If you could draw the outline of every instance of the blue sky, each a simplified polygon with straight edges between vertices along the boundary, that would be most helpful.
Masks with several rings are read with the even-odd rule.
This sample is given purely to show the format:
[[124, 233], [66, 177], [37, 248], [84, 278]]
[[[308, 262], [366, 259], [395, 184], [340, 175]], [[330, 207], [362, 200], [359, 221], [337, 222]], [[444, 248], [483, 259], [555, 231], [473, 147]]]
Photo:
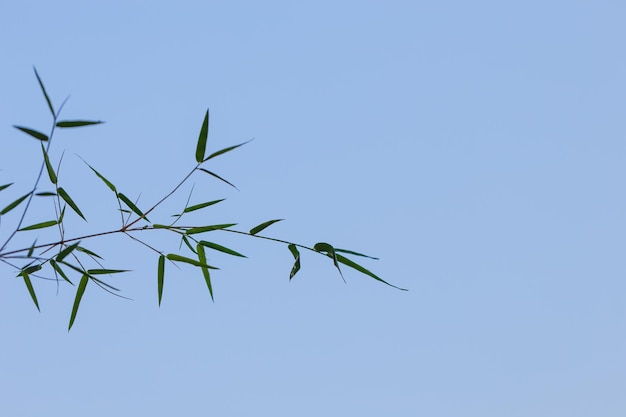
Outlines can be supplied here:
[[[74, 329], [66, 331], [75, 288], [46, 281], [34, 281], [42, 311], [38, 313], [12, 267], [0, 266], [0, 330], [3, 336], [0, 364], [0, 413], [13, 416], [207, 415], [242, 416], [622, 416], [626, 409], [624, 238], [626, 227], [624, 112], [625, 106], [624, 3], [611, 1], [339, 2], [132, 2], [24, 1], [0, 5], [0, 52], [4, 70], [0, 82], [0, 183], [16, 182], [0, 196], [1, 207], [29, 190], [40, 160], [38, 143], [10, 126], [17, 124], [47, 131], [51, 120], [31, 67], [35, 64], [57, 106], [70, 93], [63, 117], [105, 120], [102, 126], [58, 132], [50, 155], [56, 162], [65, 150], [60, 179], [89, 219], [88, 224], [68, 215], [68, 227], [75, 235], [118, 227], [115, 199], [76, 155], [89, 162], [126, 193], [146, 205], [156, 201], [193, 167], [196, 141], [206, 107], [211, 108], [210, 151], [254, 138], [248, 145], [215, 161], [210, 168], [238, 186], [239, 192], [207, 177], [196, 176], [192, 204], [223, 197], [228, 199], [194, 218], [199, 224], [237, 222], [242, 231], [270, 218], [288, 219], [267, 229], [267, 234], [309, 245], [321, 241], [381, 257], [364, 265], [409, 292], [400, 292], [352, 271], [345, 271], [346, 286], [326, 258], [303, 253], [303, 270], [288, 283], [292, 257], [284, 246], [222, 234], [215, 238], [249, 256], [243, 260], [215, 255], [210, 260], [222, 269], [214, 274], [215, 303], [211, 302], [201, 274], [193, 269], [167, 269], [163, 304], [157, 308], [156, 254], [120, 237], [94, 240], [87, 246], [104, 256], [108, 267], [134, 270], [111, 279], [133, 302], [114, 297], [88, 285]], [[164, 219], [184, 206], [191, 183], [154, 215]], [[168, 252], [178, 247], [166, 234], [152, 234], [149, 242]], [[42, 202], [30, 214], [32, 222], [47, 220], [51, 209]], [[5, 216], [0, 227], [3, 240], [16, 218]]]

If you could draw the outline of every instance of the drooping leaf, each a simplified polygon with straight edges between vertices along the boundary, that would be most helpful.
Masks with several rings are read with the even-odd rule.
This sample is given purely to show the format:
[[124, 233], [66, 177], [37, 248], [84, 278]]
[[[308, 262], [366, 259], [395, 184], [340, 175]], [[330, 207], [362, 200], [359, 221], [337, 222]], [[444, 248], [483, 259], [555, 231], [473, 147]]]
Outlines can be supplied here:
[[56, 261], [58, 262], [62, 262], [65, 257], [70, 254], [73, 250], [77, 248], [80, 242], [80, 241], [77, 242], [71, 245], [67, 246], [59, 252], [59, 253], [56, 257]]
[[337, 254], [336, 257], [339, 262], [356, 270], [377, 280], [383, 283], [392, 287], [403, 291], [407, 291], [407, 289], [401, 288], [391, 284], [387, 282], [371, 272], [360, 265], [345, 257], [341, 255]]
[[[211, 281], [210, 275], [209, 268], [202, 266], [201, 269], [206, 283], [209, 290], [212, 301], [214, 301], [214, 299]], [[207, 262], [204, 247], [201, 242], [197, 244], [197, 251], [200, 263], [206, 265]]]
[[1, 191], [11, 186], [14, 183], [8, 183], [10, 184], [5, 184], [1, 186], [0, 187], [0, 191]]
[[357, 256], [364, 257], [371, 259], [377, 260], [380, 258], [374, 257], [360, 253], [349, 250], [344, 249], [334, 248], [335, 252], [345, 253]]
[[177, 262], [181, 262], [189, 264], [194, 266], [201, 267], [205, 267], [211, 269], [220, 269], [206, 264], [200, 263], [199, 261], [190, 258], [175, 254], [167, 254], [166, 256], [169, 260]]
[[[323, 242], [319, 242], [314, 245], [313, 249], [319, 252], [326, 252], [327, 256], [331, 257], [335, 266], [338, 270], [343, 280], [343, 275], [340, 268], [338, 263], [338, 259], [333, 246], [327, 243]], [[345, 278], [344, 281], [345, 283]]]
[[43, 94], [53, 117], [56, 117], [54, 109], [48, 95], [41, 79], [35, 67], [33, 67], [35, 74]]
[[13, 127], [39, 140], [44, 141], [48, 141], [48, 136], [42, 133], [32, 129], [20, 126], [18, 126], [14, 125]]
[[45, 163], [46, 168], [49, 176], [49, 178], [52, 184], [56, 184], [57, 182], [57, 177], [51, 164], [49, 159], [48, 154], [43, 145], [43, 143], [41, 143], [41, 147]]
[[199, 136], [197, 144], [196, 153], [196, 160], [199, 164], [203, 162], [206, 149], [207, 140], [208, 136], [209, 120], [209, 110], [207, 110], [205, 115]]
[[208, 226], [196, 227], [188, 229], [185, 233], [189, 235], [207, 232], [215, 230], [225, 229], [237, 225], [235, 224], [220, 224], [216, 225], [212, 225]]
[[20, 204], [27, 198], [29, 197], [31, 193], [29, 193], [14, 201], [7, 206], [1, 211], [0, 210], [0, 215], [3, 215], [9, 212]]
[[20, 274], [23, 278], [26, 286], [31, 297], [38, 310], [39, 311], [41, 310], [40, 309], [37, 298], [28, 273], [24, 269]]
[[117, 195], [133, 212], [142, 218], [149, 222], [149, 221], [142, 211], [127, 197], [123, 194], [121, 193], [117, 193]]
[[213, 158], [233, 150], [246, 144], [250, 142], [252, 140], [248, 140], [248, 141], [222, 149], [213, 153], [201, 162], [205, 162]]
[[212, 242], [204, 241], [204, 240], [199, 242], [199, 245], [212, 249], [231, 255], [245, 258], [246, 256], [238, 252], [218, 244]]
[[273, 224], [280, 221], [285, 220], [283, 219], [276, 219], [274, 220], [270, 220], [260, 224], [257, 226], [252, 228], [249, 232], [252, 236], [258, 233]]
[[70, 331], [74, 323], [79, 307], [82, 298], [89, 280], [89, 276], [85, 274], [82, 277], [80, 282], [78, 286], [74, 302], [68, 327], [68, 331]]
[[35, 224], [19, 229], [18, 231], [25, 231], [39, 229], [45, 228], [57, 225], [59, 221], [55, 220], [50, 220], [52, 221], [47, 221]]
[[119, 273], [128, 272], [129, 270], [106, 269], [90, 269], [86, 272], [90, 275], [105, 275]]
[[90, 169], [105, 183], [110, 190], [117, 194], [117, 191], [115, 186], [107, 179], [102, 175], [95, 169], [92, 166], [85, 162]]
[[60, 197], [84, 220], [86, 221], [86, 219], [78, 207], [65, 190], [61, 187], [59, 187], [57, 191]]
[[56, 123], [56, 127], [63, 128], [70, 128], [86, 126], [100, 124], [105, 123], [102, 121], [97, 121], [77, 120], [74, 120], [70, 121], [60, 121]]
[[57, 273], [66, 281], [72, 285], [74, 285], [72, 282], [67, 276], [62, 269], [55, 260], [51, 259], [49, 261], [51, 265], [55, 271]]
[[195, 254], [197, 254], [196, 250], [191, 244], [189, 241], [189, 240], [186, 235], [182, 235], [182, 242], [186, 243], [185, 244], [190, 250], [192, 252]]
[[292, 244], [288, 244], [288, 248], [292, 254], [295, 260], [294, 264], [290, 273], [289, 280], [291, 280], [297, 273], [300, 269], [301, 265], [300, 256], [299, 250], [297, 249], [296, 245]]
[[166, 256], [161, 255], [159, 256], [158, 265], [158, 305], [160, 306], [162, 298], [164, 279], [165, 257]]
[[216, 178], [234, 188], [239, 191], [239, 189], [233, 184], [220, 176], [219, 175], [204, 168], [200, 168], [198, 169]]
[[183, 212], [183, 213], [187, 213], [201, 209], [216, 204], [225, 200], [226, 199], [218, 199], [220, 200], [215, 200], [187, 207]]

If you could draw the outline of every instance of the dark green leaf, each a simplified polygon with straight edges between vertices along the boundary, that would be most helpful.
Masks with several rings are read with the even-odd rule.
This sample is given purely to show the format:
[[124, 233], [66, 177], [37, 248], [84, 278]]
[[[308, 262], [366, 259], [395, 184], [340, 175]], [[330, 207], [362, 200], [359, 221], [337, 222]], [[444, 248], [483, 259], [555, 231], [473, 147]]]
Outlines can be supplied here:
[[213, 153], [201, 162], [205, 162], [213, 158], [228, 152], [246, 144], [250, 142], [250, 140], [245, 142], [244, 142], [237, 145], [231, 146], [228, 147], [220, 150]]
[[[209, 269], [205, 267], [201, 267], [202, 272], [206, 283], [209, 290], [212, 301], [214, 301], [214, 299], [211, 281]], [[199, 258], [199, 262], [206, 265], [207, 261], [206, 256], [203, 245], [199, 242], [197, 246], [197, 251]]]
[[58, 223], [61, 224], [64, 218], [66, 206], [64, 205], [62, 209], [61, 210], [60, 217], [59, 215]]
[[184, 213], [186, 213], [201, 209], [218, 203], [225, 200], [226, 199], [220, 199], [218, 200], [210, 201], [185, 208]]
[[108, 188], [112, 190], [113, 192], [117, 194], [116, 187], [108, 180], [90, 165], [85, 162], [92, 171], [106, 184]]
[[102, 275], [120, 273], [127, 272], [130, 270], [126, 270], [106, 269], [90, 269], [86, 272], [90, 275]]
[[202, 163], [204, 158], [208, 136], [209, 120], [209, 110], [207, 110], [204, 119], [201, 130], [199, 136], [196, 151], [196, 160], [198, 163]]
[[94, 258], [104, 259], [102, 257], [95, 253], [83, 247], [78, 246], [76, 249], [78, 251], [85, 253], [90, 256]]
[[237, 225], [235, 224], [220, 224], [216, 225], [213, 225], [200, 227], [196, 227], [188, 229], [185, 233], [189, 235], [207, 232], [215, 230], [225, 229]]
[[158, 263], [158, 302], [159, 306], [160, 306], [162, 298], [164, 279], [165, 257], [166, 256], [160, 255]]
[[69, 323], [68, 331], [71, 330], [77, 314], [79, 306], [87, 285], [89, 278], [85, 273], [82, 277], [77, 290], [73, 306]]
[[62, 262], [65, 257], [70, 254], [73, 250], [77, 248], [80, 242], [80, 241], [71, 245], [67, 246], [62, 250], [59, 253], [56, 257], [56, 261], [58, 262]]
[[3, 215], [7, 213], [16, 207], [28, 197], [29, 197], [31, 193], [29, 193], [19, 198], [7, 206], [1, 211], [0, 210], [0, 215]]
[[39, 229], [50, 227], [58, 224], [58, 220], [50, 220], [52, 221], [48, 221], [35, 224], [19, 229], [18, 231], [25, 231]]
[[197, 254], [196, 249], [195, 250], [189, 241], [186, 235], [182, 235], [182, 242], [184, 242], [187, 247], [195, 254]]
[[48, 136], [42, 133], [32, 129], [24, 127], [14, 125], [13, 127], [39, 140], [44, 141], [48, 141]]
[[40, 309], [37, 298], [28, 273], [24, 270], [20, 274], [23, 278], [30, 295], [39, 312], [41, 310]]
[[380, 259], [379, 258], [352, 251], [350, 250], [335, 248], [335, 252], [345, 253], [357, 256], [364, 257], [376, 260]]
[[78, 120], [74, 120], [72, 121], [60, 121], [56, 123], [56, 127], [63, 128], [70, 128], [86, 126], [100, 124], [105, 122], [99, 121], [94, 121]]
[[[315, 244], [313, 248], [317, 251], [320, 252], [326, 252], [327, 256], [331, 257], [335, 266], [338, 270], [343, 280], [343, 275], [339, 266], [337, 256], [336, 254], [333, 246], [327, 243], [321, 242]], [[345, 278], [344, 281], [345, 283]]]
[[82, 218], [86, 221], [86, 219], [78, 207], [63, 188], [59, 187], [57, 191], [58, 191], [59, 196]]
[[273, 224], [280, 221], [285, 220], [283, 219], [277, 219], [273, 220], [267, 221], [251, 229], [249, 232], [252, 236], [258, 233]]
[[242, 257], [246, 257], [246, 256], [240, 253], [228, 248], [215, 243], [209, 242], [204, 240], [199, 242], [200, 245], [228, 254], [235, 256]]
[[42, 81], [38, 74], [38, 73], [35, 67], [33, 67], [35, 74], [41, 89], [43, 93], [49, 108], [54, 118], [55, 117], [56, 117], [52, 104], [46, 91]]
[[168, 254], [166, 257], [171, 261], [187, 263], [188, 264], [199, 267], [205, 267], [211, 269], [220, 269], [200, 262], [194, 259], [189, 258], [175, 254]]
[[300, 269], [301, 265], [300, 260], [300, 255], [299, 251], [296, 246], [297, 245], [292, 244], [288, 244], [288, 248], [294, 257], [295, 261], [291, 271], [290, 274], [289, 280], [291, 280], [296, 274]]
[[65, 265], [79, 273], [84, 274], [82, 275], [86, 274], [86, 271], [80, 267], [78, 267], [69, 263], [65, 261], [58, 261], [62, 264]]
[[129, 199], [124, 194], [120, 193], [116, 194], [133, 212], [142, 218], [149, 222], [149, 221], [142, 211]]
[[57, 177], [51, 164], [47, 153], [43, 145], [43, 143], [41, 143], [41, 147], [43, 154], [45, 163], [49, 177], [50, 180], [52, 184], [57, 184]]
[[69, 279], [67, 276], [58, 264], [52, 259], [50, 259], [50, 263], [53, 268], [54, 268], [55, 272], [59, 274], [65, 280], [72, 285], [74, 285]]
[[42, 265], [41, 264], [37, 264], [37, 265], [28, 266], [22, 269], [22, 272], [24, 272], [28, 274], [32, 274], [42, 269]]
[[37, 193], [34, 195], [39, 196], [46, 197], [50, 196], [54, 196], [58, 195], [54, 192], [39, 192], [41, 193]]
[[238, 189], [235, 185], [218, 175], [214, 173], [203, 168], [200, 168], [198, 169], [220, 180], [234, 188], [238, 190]]
[[343, 264], [348, 266], [385, 284], [395, 288], [403, 291], [407, 291], [407, 289], [401, 288], [391, 284], [385, 281], [379, 277], [363, 267], [357, 264], [349, 259], [344, 257], [338, 254], [336, 256], [338, 261]]
[[37, 239], [35, 239], [35, 240], [29, 249], [27, 256], [29, 258], [31, 257], [34, 251], [36, 245]]
[[1, 191], [11, 186], [14, 183], [10, 183], [8, 184], [7, 184], [0, 186], [0, 191]]

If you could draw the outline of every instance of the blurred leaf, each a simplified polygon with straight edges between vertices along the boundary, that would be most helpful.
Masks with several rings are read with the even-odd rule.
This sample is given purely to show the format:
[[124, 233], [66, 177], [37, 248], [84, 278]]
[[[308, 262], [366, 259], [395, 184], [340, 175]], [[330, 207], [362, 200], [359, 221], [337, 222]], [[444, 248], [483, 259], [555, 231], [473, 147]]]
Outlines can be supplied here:
[[58, 224], [58, 220], [50, 220], [52, 221], [48, 221], [35, 224], [19, 229], [18, 231], [25, 231], [39, 229], [50, 227]]
[[24, 127], [14, 125], [13, 127], [39, 140], [44, 141], [48, 141], [48, 136], [42, 133], [32, 129]]
[[54, 118], [55, 117], [56, 117], [54, 109], [48, 95], [41, 79], [35, 67], [33, 67], [35, 74], [39, 84], [49, 108]]
[[142, 211], [129, 199], [124, 194], [120, 193], [116, 194], [133, 212], [142, 218], [149, 222], [149, 221]]
[[57, 184], [57, 177], [51, 164], [47, 153], [43, 145], [43, 143], [41, 143], [41, 147], [43, 154], [45, 163], [49, 177], [50, 180], [52, 184]]
[[204, 119], [197, 143], [196, 154], [196, 160], [198, 163], [202, 163], [204, 158], [208, 136], [209, 120], [209, 110], [207, 110]]
[[58, 223], [61, 224], [64, 218], [66, 206], [65, 204], [61, 210], [60, 217], [59, 215]]
[[42, 269], [42, 265], [40, 264], [36, 264], [38, 265], [33, 265], [25, 267], [22, 270], [22, 272], [24, 272], [28, 274], [32, 274]]
[[300, 255], [299, 251], [296, 246], [297, 245], [292, 244], [288, 244], [288, 248], [294, 257], [295, 261], [291, 271], [290, 274], [289, 280], [291, 280], [296, 274], [300, 269], [301, 265], [300, 260]]
[[72, 285], [74, 285], [69, 279], [67, 276], [55, 260], [51, 259], [49, 261], [54, 270], [66, 281]]
[[57, 190], [60, 197], [84, 220], [86, 221], [86, 219], [78, 207], [63, 188], [61, 187], [60, 186]]
[[82, 277], [77, 290], [73, 306], [69, 323], [68, 331], [71, 330], [77, 314], [79, 306], [87, 285], [89, 278], [85, 273]]
[[70, 254], [73, 250], [77, 248], [80, 242], [80, 241], [68, 246], [67, 246], [62, 250], [59, 253], [56, 257], [56, 261], [58, 262], [62, 262], [65, 257]]
[[0, 191], [1, 191], [11, 186], [14, 183], [10, 183], [8, 184], [7, 184], [0, 186]]
[[188, 264], [199, 267], [205, 267], [211, 269], [220, 269], [206, 264], [200, 263], [199, 261], [179, 255], [175, 254], [168, 254], [166, 257], [171, 261], [187, 263]]
[[345, 253], [357, 256], [364, 257], [376, 260], [379, 260], [379, 258], [352, 251], [350, 250], [335, 248], [335, 252]]
[[217, 225], [213, 225], [200, 227], [196, 227], [186, 230], [186, 232], [185, 233], [189, 235], [207, 232], [215, 230], [225, 229], [237, 225], [235, 224], [219, 224]]
[[337, 254], [336, 256], [338, 261], [343, 264], [350, 267], [383, 283], [392, 287], [403, 291], [407, 291], [407, 289], [401, 288], [391, 284], [382, 279], [368, 270], [347, 258], [346, 258], [341, 255]]
[[95, 253], [83, 247], [78, 246], [76, 249], [76, 250], [84, 253], [94, 258], [103, 259], [102, 257]]
[[220, 200], [215, 200], [199, 204], [185, 208], [184, 212], [182, 213], [187, 213], [201, 209], [218, 203], [225, 200], [226, 199], [218, 199]]
[[162, 298], [164, 279], [165, 257], [166, 256], [160, 255], [158, 263], [158, 302], [159, 306], [160, 306]]
[[240, 253], [228, 248], [215, 243], [209, 242], [204, 240], [199, 242], [199, 245], [225, 253], [231, 255], [245, 258], [246, 256]]
[[113, 192], [117, 194], [117, 191], [115, 186], [108, 180], [90, 165], [89, 164], [85, 162], [90, 169], [106, 184], [108, 188], [112, 190]]
[[248, 141], [238, 144], [239, 145], [230, 146], [226, 148], [220, 150], [213, 153], [201, 162], [205, 162], [213, 158], [228, 152], [246, 144], [250, 142], [252, 140], [248, 140]]
[[220, 180], [234, 188], [238, 190], [239, 192], [239, 190], [235, 185], [218, 175], [208, 170], [203, 168], [200, 168], [198, 169]]
[[258, 233], [273, 224], [280, 221], [285, 220], [283, 219], [277, 219], [273, 220], [267, 221], [253, 228], [249, 231], [249, 234], [254, 235]]
[[23, 278], [29, 293], [39, 312], [41, 310], [40, 309], [37, 298], [28, 273], [24, 269], [20, 274]]
[[16, 207], [28, 197], [29, 197], [31, 193], [29, 191], [29, 193], [19, 198], [7, 206], [1, 211], [0, 210], [0, 215], [3, 215], [9, 212]]
[[29, 249], [27, 256], [29, 258], [31, 257], [34, 251], [36, 245], [37, 239], [35, 239], [35, 240]]
[[78, 120], [74, 120], [72, 121], [60, 121], [56, 123], [56, 127], [63, 128], [70, 128], [86, 126], [100, 124], [105, 123], [101, 121], [94, 121]]
[[88, 275], [103, 275], [119, 273], [128, 272], [129, 270], [106, 269], [105, 269], [91, 269], [87, 270]]
[[60, 263], [66, 266], [83, 275], [87, 274], [85, 270], [81, 268], [71, 264], [63, 260], [64, 261], [57, 261]]
[[54, 192], [41, 192], [34, 195], [44, 197], [52, 196], [56, 196], [57, 194]]
[[[209, 290], [212, 301], [214, 301], [214, 299], [211, 281], [209, 269], [203, 266], [201, 268], [206, 283]], [[197, 251], [199, 258], [199, 263], [206, 265], [207, 261], [206, 256], [203, 245], [202, 246], [201, 242], [197, 244]]]

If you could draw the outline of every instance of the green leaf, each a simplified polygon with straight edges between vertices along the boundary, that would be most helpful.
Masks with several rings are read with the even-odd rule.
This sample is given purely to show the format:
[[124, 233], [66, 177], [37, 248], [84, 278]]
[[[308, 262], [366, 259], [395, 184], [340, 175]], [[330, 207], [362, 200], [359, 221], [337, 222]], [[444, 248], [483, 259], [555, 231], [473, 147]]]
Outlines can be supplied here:
[[218, 179], [236, 189], [239, 191], [239, 190], [235, 185], [218, 175], [208, 170], [203, 168], [200, 168], [198, 169]]
[[382, 279], [368, 270], [347, 258], [346, 258], [341, 255], [337, 254], [336, 256], [338, 261], [343, 264], [350, 267], [383, 283], [392, 287], [403, 291], [407, 291], [407, 289], [401, 288], [391, 284]]
[[86, 219], [78, 207], [63, 188], [59, 187], [57, 190], [60, 197], [84, 220], [86, 221]]
[[42, 265], [40, 264], [36, 264], [38, 265], [33, 265], [25, 267], [22, 270], [22, 272], [24, 272], [28, 274], [32, 274], [42, 269]]
[[129, 270], [106, 269], [90, 269], [86, 271], [88, 275], [103, 275], [119, 273], [128, 272]]
[[[202, 272], [206, 283], [209, 290], [212, 301], [214, 301], [214, 299], [211, 281], [209, 269], [205, 267], [201, 267]], [[206, 255], [204, 250], [204, 246], [200, 243], [197, 244], [197, 251], [199, 258], [199, 262], [206, 265]]]
[[192, 252], [195, 254], [197, 254], [196, 249], [195, 250], [189, 241], [186, 235], [182, 235], [182, 242], [186, 243], [185, 244], [190, 250]]
[[201, 162], [205, 162], [213, 158], [233, 150], [246, 144], [250, 142], [252, 140], [248, 140], [248, 141], [222, 149], [213, 153]]
[[117, 191], [115, 186], [108, 180], [90, 165], [89, 164], [85, 162], [90, 169], [106, 184], [108, 188], [112, 190], [113, 192], [117, 194]]
[[357, 256], [364, 257], [371, 259], [377, 260], [380, 258], [374, 257], [360, 253], [349, 250], [344, 249], [334, 248], [335, 252], [345, 253]]
[[43, 93], [49, 108], [54, 118], [55, 117], [56, 117], [54, 109], [48, 95], [41, 79], [35, 67], [33, 67], [35, 74], [41, 89]]
[[0, 186], [0, 191], [1, 191], [11, 186], [14, 183], [10, 183], [8, 184], [7, 184]]
[[202, 233], [211, 231], [216, 230], [225, 229], [237, 225], [235, 224], [219, 224], [217, 225], [213, 225], [200, 227], [196, 227], [188, 229], [185, 233], [188, 235]]
[[7, 206], [1, 211], [0, 210], [0, 215], [3, 215], [9, 212], [16, 207], [21, 203], [28, 197], [29, 197], [31, 193], [29, 193], [19, 198]]
[[149, 221], [142, 211], [129, 199], [125, 195], [121, 193], [117, 193], [118, 198], [119, 198], [136, 214], [142, 218], [149, 222]]
[[294, 257], [295, 261], [291, 271], [290, 274], [289, 280], [291, 280], [296, 274], [300, 269], [301, 265], [300, 260], [300, 255], [299, 251], [296, 246], [297, 245], [292, 244], [288, 244], [288, 248]]
[[43, 145], [43, 143], [41, 143], [41, 147], [43, 154], [45, 163], [49, 177], [50, 180], [52, 184], [57, 184], [57, 177], [51, 164], [47, 153]]
[[94, 258], [104, 259], [102, 257], [95, 253], [83, 247], [78, 246], [76, 249], [76, 250], [84, 253]]
[[85, 273], [82, 277], [77, 290], [73, 306], [69, 323], [68, 331], [70, 331], [74, 323], [78, 310], [79, 306], [87, 285], [89, 278]]
[[207, 110], [204, 119], [201, 130], [199, 136], [196, 151], [196, 160], [198, 163], [202, 163], [204, 158], [208, 136], [209, 120], [209, 110]]
[[220, 200], [215, 200], [199, 204], [185, 208], [184, 212], [182, 213], [187, 213], [201, 209], [218, 203], [225, 200], [226, 199], [218, 199]]
[[56, 261], [58, 262], [62, 262], [65, 257], [70, 254], [73, 250], [77, 248], [80, 242], [80, 241], [71, 245], [67, 246], [62, 250], [59, 253], [56, 257]]
[[36, 245], [37, 239], [35, 239], [35, 240], [31, 246], [28, 251], [27, 256], [29, 258], [31, 257], [34, 251]]
[[342, 273], [338, 263], [337, 254], [336, 256], [335, 250], [333, 246], [327, 243], [321, 242], [315, 244], [313, 248], [317, 251], [320, 252], [326, 252], [327, 256], [331, 257], [335, 266], [338, 270], [341, 276], [345, 283], [345, 280]]
[[37, 298], [28, 273], [24, 269], [20, 274], [23, 278], [30, 295], [39, 312], [41, 310], [40, 309]]
[[54, 196], [58, 195], [54, 192], [41, 192], [39, 193], [34, 194], [37, 196], [45, 197]]
[[199, 242], [199, 245], [225, 253], [231, 255], [245, 258], [246, 256], [240, 253], [228, 248], [215, 243], [209, 242], [204, 240]]
[[14, 125], [13, 127], [39, 140], [44, 141], [48, 141], [48, 136], [42, 133], [32, 129], [20, 126], [18, 126]]
[[162, 298], [164, 279], [165, 257], [166, 256], [160, 255], [158, 263], [158, 302], [159, 306], [160, 306]]
[[95, 121], [77, 120], [73, 120], [71, 121], [60, 121], [56, 123], [56, 127], [63, 128], [70, 128], [86, 126], [100, 124], [105, 123], [101, 121]]
[[51, 259], [49, 261], [51, 265], [55, 271], [57, 273], [66, 281], [72, 285], [74, 285], [69, 279], [67, 276], [55, 260]]
[[58, 220], [50, 220], [52, 221], [47, 221], [35, 224], [19, 229], [18, 231], [25, 231], [39, 229], [50, 227], [58, 224]]
[[277, 219], [273, 220], [267, 221], [253, 228], [249, 231], [249, 234], [254, 235], [258, 233], [273, 224], [280, 221], [285, 220], [283, 219]]
[[169, 260], [177, 262], [181, 262], [189, 264], [194, 266], [201, 267], [205, 267], [211, 269], [220, 269], [215, 267], [214, 267], [198, 261], [194, 259], [188, 258], [180, 255], [174, 254], [169, 254], [165, 256], [169, 259]]

